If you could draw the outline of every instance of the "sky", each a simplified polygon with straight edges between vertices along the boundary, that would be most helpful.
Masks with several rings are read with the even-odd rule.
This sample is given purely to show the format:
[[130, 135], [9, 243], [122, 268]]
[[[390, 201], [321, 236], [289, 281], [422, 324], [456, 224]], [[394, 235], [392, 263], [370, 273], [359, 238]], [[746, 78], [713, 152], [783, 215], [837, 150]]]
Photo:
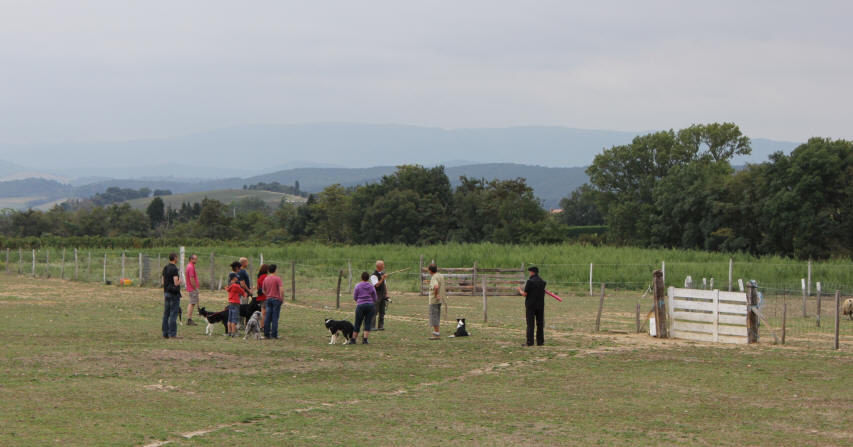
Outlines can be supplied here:
[[0, 0], [0, 144], [31, 144], [70, 141], [112, 141], [175, 136], [230, 126], [324, 122], [394, 123], [453, 128], [547, 125], [581, 128], [635, 131], [686, 127], [696, 122], [735, 121], [748, 136], [801, 142], [812, 136], [853, 139], [853, 25], [853, 1], [501, 1], [221, 1], [211, 0], [77, 1]]

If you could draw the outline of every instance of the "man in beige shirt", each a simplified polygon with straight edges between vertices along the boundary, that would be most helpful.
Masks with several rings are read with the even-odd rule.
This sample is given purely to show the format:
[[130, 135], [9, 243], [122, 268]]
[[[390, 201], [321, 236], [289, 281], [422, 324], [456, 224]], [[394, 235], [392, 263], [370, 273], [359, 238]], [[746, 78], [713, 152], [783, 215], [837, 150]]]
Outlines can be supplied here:
[[437, 268], [436, 264], [430, 264], [428, 267], [431, 277], [429, 287], [429, 317], [430, 325], [434, 328], [430, 340], [436, 340], [440, 339], [440, 334], [439, 329], [441, 309], [442, 304], [446, 298], [445, 283], [445, 279], [443, 275], [437, 272]]

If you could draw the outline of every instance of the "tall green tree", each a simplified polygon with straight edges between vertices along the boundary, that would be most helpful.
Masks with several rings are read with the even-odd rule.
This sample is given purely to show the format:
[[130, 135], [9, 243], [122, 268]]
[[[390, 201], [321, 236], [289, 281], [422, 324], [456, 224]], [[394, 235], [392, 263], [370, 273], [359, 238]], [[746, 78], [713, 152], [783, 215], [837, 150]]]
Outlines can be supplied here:
[[155, 196], [149, 204], [146, 210], [146, 214], [147, 214], [152, 228], [155, 228], [161, 224], [166, 220], [165, 211], [165, 206], [164, 202], [161, 197]]

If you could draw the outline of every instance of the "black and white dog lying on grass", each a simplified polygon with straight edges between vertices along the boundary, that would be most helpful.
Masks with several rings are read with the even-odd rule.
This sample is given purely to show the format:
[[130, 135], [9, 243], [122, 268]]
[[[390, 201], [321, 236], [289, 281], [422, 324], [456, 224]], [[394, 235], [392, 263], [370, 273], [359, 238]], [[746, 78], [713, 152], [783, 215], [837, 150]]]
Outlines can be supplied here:
[[343, 338], [343, 344], [345, 344], [353, 337], [354, 329], [353, 324], [345, 320], [333, 320], [327, 318], [325, 321], [325, 325], [331, 334], [330, 344], [335, 344], [337, 341], [338, 333], [340, 332]]
[[227, 325], [228, 313], [227, 307], [224, 311], [213, 313], [209, 312], [203, 307], [199, 307], [198, 313], [207, 320], [208, 323], [204, 333], [209, 336], [213, 334], [213, 330], [217, 322], [218, 323], [223, 323], [226, 335], [228, 331]]
[[261, 311], [255, 311], [247, 322], [245, 331], [244, 340], [250, 335], [254, 335], [255, 339], [258, 340], [262, 337], [261, 334]]
[[467, 336], [469, 335], [466, 329], [466, 325], [465, 321], [467, 321], [463, 318], [464, 319], [457, 319], [457, 326], [456, 330], [454, 334], [449, 336], [450, 337], [460, 337]]

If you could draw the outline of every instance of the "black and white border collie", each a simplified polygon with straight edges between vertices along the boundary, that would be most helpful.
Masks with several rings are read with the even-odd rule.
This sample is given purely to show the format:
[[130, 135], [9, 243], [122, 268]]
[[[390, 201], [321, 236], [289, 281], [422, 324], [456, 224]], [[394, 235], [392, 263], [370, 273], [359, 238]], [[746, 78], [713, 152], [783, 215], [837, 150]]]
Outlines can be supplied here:
[[469, 335], [466, 329], [466, 321], [463, 317], [463, 319], [457, 319], [457, 326], [456, 330], [454, 334], [449, 336], [450, 337], [460, 337], [469, 336]]
[[213, 335], [213, 331], [216, 323], [223, 323], [226, 335], [228, 331], [227, 324], [228, 312], [228, 308], [222, 311], [213, 313], [206, 311], [205, 307], [199, 307], [198, 313], [207, 320], [208, 323], [204, 333], [209, 336]]
[[339, 331], [343, 338], [343, 344], [346, 344], [353, 337], [354, 329], [353, 324], [345, 320], [333, 320], [327, 318], [325, 321], [325, 327], [331, 332], [331, 338], [329, 344], [335, 344], [337, 341]]

